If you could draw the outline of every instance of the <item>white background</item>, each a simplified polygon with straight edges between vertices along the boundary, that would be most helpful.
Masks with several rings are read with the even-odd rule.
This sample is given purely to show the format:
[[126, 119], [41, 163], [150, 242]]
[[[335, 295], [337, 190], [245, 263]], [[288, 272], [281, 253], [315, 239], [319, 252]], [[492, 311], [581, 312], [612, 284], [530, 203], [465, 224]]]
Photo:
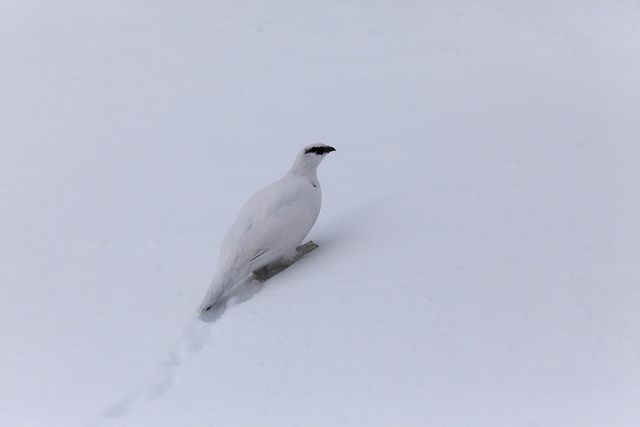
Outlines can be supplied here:
[[[636, 1], [480, 2], [463, 0], [448, 2], [360, 0], [341, 1], [62, 1], [6, 0], [0, 1], [0, 375], [0, 426], [39, 426], [636, 426], [640, 424], [640, 9]], [[320, 218], [309, 236], [321, 247], [265, 284], [239, 289], [213, 323], [201, 322], [194, 313], [213, 275], [220, 241], [242, 204], [252, 193], [285, 174], [300, 148], [316, 141], [337, 147], [318, 168], [325, 198]]]

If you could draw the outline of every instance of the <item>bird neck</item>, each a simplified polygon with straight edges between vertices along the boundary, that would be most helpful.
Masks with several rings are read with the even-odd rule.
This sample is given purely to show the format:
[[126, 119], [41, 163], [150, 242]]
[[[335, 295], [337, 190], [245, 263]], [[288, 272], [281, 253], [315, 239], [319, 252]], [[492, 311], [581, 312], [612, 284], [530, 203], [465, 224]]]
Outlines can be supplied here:
[[288, 172], [289, 175], [294, 175], [303, 176], [313, 180], [317, 182], [317, 171], [318, 163], [304, 162], [296, 162]]
[[287, 176], [294, 177], [302, 177], [306, 179], [310, 182], [313, 187], [318, 187], [319, 183], [317, 175], [317, 165], [302, 165], [304, 167], [300, 167], [301, 165], [294, 165], [287, 174]]

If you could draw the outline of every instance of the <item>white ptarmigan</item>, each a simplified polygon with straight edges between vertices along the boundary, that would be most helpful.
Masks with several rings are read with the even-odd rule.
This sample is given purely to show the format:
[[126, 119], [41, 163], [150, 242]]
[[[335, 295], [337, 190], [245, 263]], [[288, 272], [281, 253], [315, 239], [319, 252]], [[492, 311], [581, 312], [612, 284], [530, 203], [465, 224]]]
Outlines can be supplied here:
[[224, 237], [220, 253], [216, 274], [199, 308], [199, 312], [205, 312], [229, 290], [236, 284], [243, 282], [252, 276], [264, 280], [292, 263], [317, 246], [312, 241], [298, 247], [318, 218], [321, 206], [321, 189], [317, 176], [317, 168], [324, 157], [336, 149], [322, 144], [313, 144], [302, 149], [295, 159], [292, 167], [284, 177], [259, 191], [249, 199], [241, 209], [237, 218]]

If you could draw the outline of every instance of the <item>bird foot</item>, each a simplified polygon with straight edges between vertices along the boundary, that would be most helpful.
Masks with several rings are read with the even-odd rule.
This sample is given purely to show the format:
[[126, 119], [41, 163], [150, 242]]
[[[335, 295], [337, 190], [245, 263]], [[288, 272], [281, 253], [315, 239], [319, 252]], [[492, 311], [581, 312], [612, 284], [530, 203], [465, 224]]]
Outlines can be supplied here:
[[312, 241], [310, 241], [306, 243], [297, 247], [296, 250], [296, 255], [299, 255], [298, 259], [306, 254], [319, 247], [318, 246], [318, 245]]
[[300, 259], [305, 255], [318, 247], [318, 245], [311, 241], [297, 247], [293, 256], [288, 259], [282, 259], [273, 263], [256, 270], [252, 273], [255, 279], [261, 282], [263, 282], [289, 267]]

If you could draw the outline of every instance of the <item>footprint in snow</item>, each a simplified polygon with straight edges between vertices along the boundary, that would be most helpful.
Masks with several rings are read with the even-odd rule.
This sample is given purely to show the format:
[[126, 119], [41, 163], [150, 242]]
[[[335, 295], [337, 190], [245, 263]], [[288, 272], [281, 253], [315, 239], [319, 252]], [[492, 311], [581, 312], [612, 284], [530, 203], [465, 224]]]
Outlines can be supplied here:
[[96, 415], [85, 427], [101, 426], [121, 418], [130, 413], [138, 402], [142, 399], [147, 402], [155, 400], [166, 394], [176, 382], [180, 367], [185, 364], [189, 357], [201, 351], [209, 343], [212, 324], [219, 320], [228, 308], [241, 304], [249, 300], [264, 288], [264, 284], [254, 280], [235, 289], [225, 298], [217, 303], [208, 311], [192, 319], [190, 323], [184, 329], [182, 334], [169, 351], [167, 359], [161, 364], [158, 371], [151, 379], [141, 386]]

